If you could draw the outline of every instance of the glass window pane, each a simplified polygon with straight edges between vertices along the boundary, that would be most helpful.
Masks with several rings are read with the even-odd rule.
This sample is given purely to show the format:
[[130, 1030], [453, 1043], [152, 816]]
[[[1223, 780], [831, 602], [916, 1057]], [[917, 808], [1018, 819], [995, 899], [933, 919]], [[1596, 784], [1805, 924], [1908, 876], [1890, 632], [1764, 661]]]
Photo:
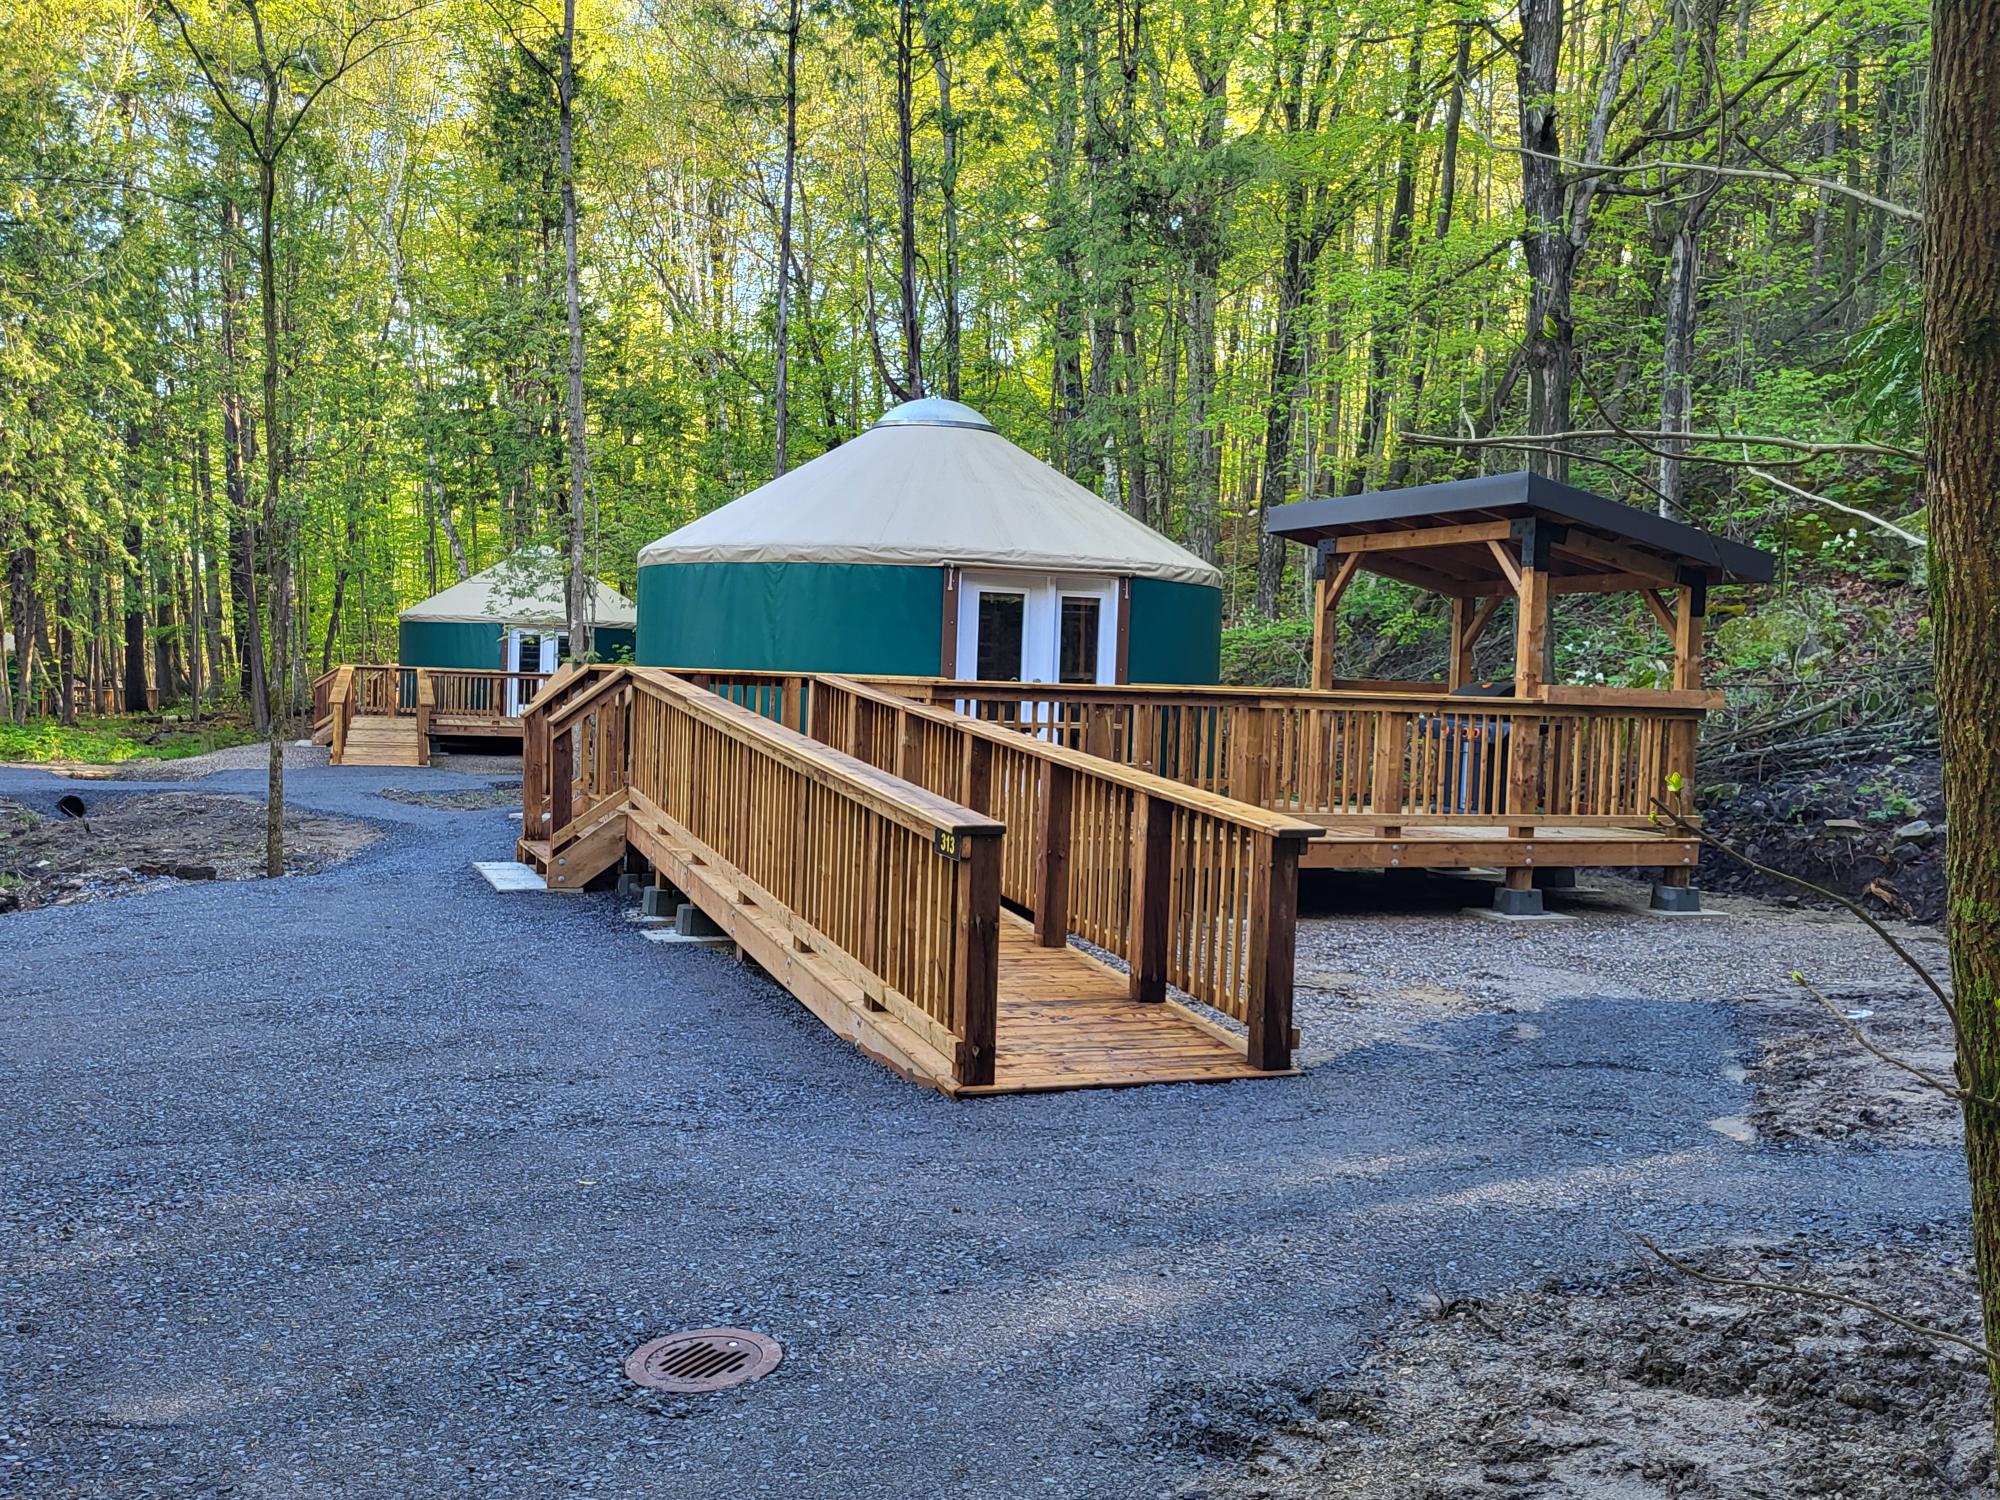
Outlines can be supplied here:
[[1095, 597], [1065, 596], [1061, 601], [1059, 681], [1066, 684], [1093, 684], [1098, 682], [1101, 600]]
[[977, 678], [988, 681], [1021, 681], [1023, 673], [1023, 642], [1026, 598], [1025, 594], [982, 591], [979, 596], [977, 622]]

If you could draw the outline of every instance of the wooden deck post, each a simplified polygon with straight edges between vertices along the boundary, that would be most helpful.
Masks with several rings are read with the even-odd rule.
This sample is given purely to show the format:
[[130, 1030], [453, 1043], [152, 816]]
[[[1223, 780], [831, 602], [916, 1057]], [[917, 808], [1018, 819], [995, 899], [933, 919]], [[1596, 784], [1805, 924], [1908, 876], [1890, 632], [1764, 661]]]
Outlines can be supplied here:
[[429, 738], [435, 701], [433, 680], [424, 668], [416, 668], [414, 682], [414, 703], [417, 739], [416, 752], [418, 766], [428, 766], [430, 762]]
[[1251, 912], [1262, 917], [1261, 931], [1253, 924], [1253, 984], [1248, 1000], [1248, 1036], [1247, 1059], [1252, 1067], [1270, 1072], [1290, 1067], [1299, 843], [1291, 838], [1259, 837], [1251, 900]]
[[1227, 795], [1254, 806], [1264, 806], [1269, 784], [1270, 748], [1268, 741], [1268, 711], [1260, 704], [1246, 704], [1230, 708], [1232, 748], [1236, 750], [1235, 769]]
[[1131, 869], [1129, 991], [1132, 1000], [1151, 1003], [1164, 1001], [1166, 994], [1171, 898], [1173, 807], [1156, 797], [1141, 794], [1134, 809]]
[[548, 729], [546, 713], [530, 715], [523, 724], [522, 831], [522, 839], [539, 838], [542, 817], [546, 804], [547, 788], [546, 784]]
[[994, 1082], [997, 1040], [1000, 874], [1001, 838], [995, 835], [966, 838], [964, 846], [954, 946], [954, 972], [952, 978], [952, 1031], [961, 1044], [953, 1065], [956, 1082], [967, 1085], [989, 1085]]
[[992, 808], [992, 781], [993, 747], [991, 741], [975, 736], [963, 736], [963, 753], [965, 758], [962, 770], [963, 794], [960, 800], [965, 807], [989, 816]]
[[1393, 835], [1403, 811], [1404, 755], [1404, 718], [1399, 710], [1382, 710], [1375, 714], [1370, 810], [1385, 833]]
[[923, 785], [923, 760], [922, 721], [906, 711], [899, 710], [896, 715], [897, 729], [897, 745], [895, 774], [904, 780], [917, 785]]
[[559, 733], [550, 733], [549, 775], [550, 837], [570, 823], [573, 817], [573, 789], [575, 746], [575, 730], [572, 726]]
[[1034, 903], [1033, 918], [1036, 943], [1043, 947], [1064, 947], [1069, 931], [1071, 815], [1073, 780], [1072, 768], [1050, 760], [1042, 760], [1036, 808], [1033, 878]]

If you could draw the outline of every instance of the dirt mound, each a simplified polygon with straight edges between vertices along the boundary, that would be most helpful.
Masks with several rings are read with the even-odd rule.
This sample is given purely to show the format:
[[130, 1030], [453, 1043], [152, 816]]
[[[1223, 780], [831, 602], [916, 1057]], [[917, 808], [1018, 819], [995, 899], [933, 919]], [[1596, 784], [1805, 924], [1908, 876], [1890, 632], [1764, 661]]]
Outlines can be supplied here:
[[[1181, 1492], [1182, 1499], [1473, 1500], [1477, 1497], [1742, 1497], [1895, 1500], [1986, 1492], [1994, 1469], [1985, 1377], [1974, 1358], [1952, 1346], [1910, 1334], [1859, 1310], [1790, 1296], [1728, 1292], [1650, 1266], [1601, 1285], [1545, 1288], [1494, 1300], [1446, 1299], [1388, 1335], [1362, 1373], [1316, 1395], [1312, 1415], [1257, 1439], [1244, 1475]], [[1968, 1257], [1954, 1236], [1814, 1260], [1805, 1243], [1693, 1256], [1704, 1271], [1832, 1287], [1958, 1334], [1975, 1335], [1978, 1305]]]
[[[260, 878], [265, 870], [265, 806], [248, 798], [179, 793], [89, 801], [84, 818], [46, 817], [17, 804], [0, 799], [0, 912], [90, 901], [164, 884], [201, 880]], [[349, 819], [294, 813], [285, 817], [286, 874], [309, 874], [350, 856], [379, 836], [371, 827]]]
[[[1797, 777], [1778, 771], [1760, 781], [1707, 789], [1701, 803], [1707, 831], [1756, 861], [1793, 873], [1870, 905], [1873, 910], [1927, 923], [1941, 920], [1945, 903], [1944, 868], [1945, 822], [1940, 763], [1934, 758], [1897, 757], [1884, 763], [1824, 770]], [[1701, 883], [1708, 888], [1815, 902], [1796, 888], [1761, 875], [1720, 854], [1708, 854], [1702, 861]]]

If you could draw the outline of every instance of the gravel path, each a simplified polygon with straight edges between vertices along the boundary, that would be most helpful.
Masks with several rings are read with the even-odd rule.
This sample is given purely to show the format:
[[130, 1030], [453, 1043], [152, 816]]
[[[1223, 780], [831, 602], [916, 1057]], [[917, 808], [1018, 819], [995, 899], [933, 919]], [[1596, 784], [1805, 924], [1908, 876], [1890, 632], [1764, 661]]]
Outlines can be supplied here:
[[[382, 788], [472, 789], [466, 774], [348, 768], [294, 773], [295, 804], [374, 821], [389, 835], [333, 871], [277, 883], [185, 887], [115, 902], [0, 917], [0, 1496], [519, 1496], [752, 1493], [787, 1496], [1137, 1496], [1187, 1493], [1236, 1435], [1352, 1363], [1376, 1330], [1427, 1291], [1494, 1292], [1627, 1260], [1626, 1224], [1685, 1242], [1799, 1230], [1884, 1242], [1963, 1219], [1963, 1170], [1948, 1137], [1884, 1147], [1743, 1143], [1708, 1122], [1750, 1115], [1750, 1035], [1731, 1000], [1764, 994], [1763, 961], [1721, 925], [1596, 912], [1572, 926], [1491, 927], [1462, 919], [1328, 917], [1305, 934], [1302, 1079], [951, 1103], [906, 1084], [838, 1042], [778, 988], [719, 954], [645, 943], [610, 896], [494, 895], [468, 866], [511, 846], [506, 813], [421, 807], [374, 795]], [[759, 1385], [695, 1402], [644, 1397], [622, 1382], [618, 1361], [645, 1337], [712, 1323], [751, 1325], [786, 1345], [786, 1364]], [[68, 785], [51, 776], [0, 770], [0, 793], [35, 805]], [[214, 774], [200, 788], [257, 794], [261, 771]], [[1514, 966], [1555, 976], [1526, 996], [1511, 990]]]

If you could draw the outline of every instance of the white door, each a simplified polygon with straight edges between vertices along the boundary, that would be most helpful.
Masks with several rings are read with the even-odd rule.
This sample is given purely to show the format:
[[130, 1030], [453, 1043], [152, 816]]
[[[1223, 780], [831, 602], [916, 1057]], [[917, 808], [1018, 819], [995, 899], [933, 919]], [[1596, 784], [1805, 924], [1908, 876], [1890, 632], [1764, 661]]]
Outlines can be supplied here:
[[[561, 633], [517, 629], [509, 632], [507, 640], [507, 671], [511, 673], [554, 673], [566, 651], [566, 636]], [[509, 717], [519, 717], [538, 689], [537, 685], [512, 676], [507, 680], [506, 711]]]
[[1116, 580], [1026, 573], [968, 572], [961, 576], [958, 625], [957, 674], [961, 680], [1018, 682], [1109, 683], [1116, 680], [1117, 590]]

